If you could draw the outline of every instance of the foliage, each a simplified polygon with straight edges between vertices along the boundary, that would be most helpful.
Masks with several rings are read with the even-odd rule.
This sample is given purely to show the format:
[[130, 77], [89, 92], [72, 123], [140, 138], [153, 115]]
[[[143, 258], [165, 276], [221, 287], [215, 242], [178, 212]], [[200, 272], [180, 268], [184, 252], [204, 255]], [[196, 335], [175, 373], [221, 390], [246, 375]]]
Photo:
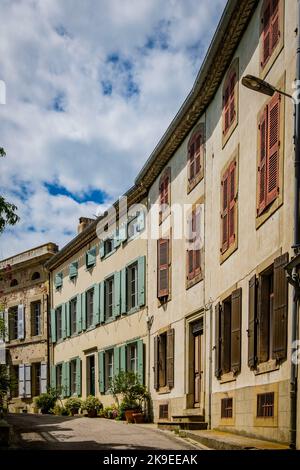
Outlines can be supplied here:
[[99, 412], [103, 407], [102, 403], [100, 401], [97, 397], [90, 395], [83, 401], [82, 405], [82, 409], [88, 411], [86, 412], [91, 412], [95, 410], [95, 411]]
[[61, 416], [67, 416], [69, 413], [70, 412], [66, 409], [67, 408], [58, 404], [55, 404], [54, 408], [52, 410], [53, 414]]
[[[0, 233], [2, 233], [7, 225], [14, 225], [19, 221], [19, 217], [16, 213], [17, 207], [13, 204], [7, 201], [6, 201], [4, 197], [0, 195]], [[0, 148], [0, 157], [5, 157], [6, 155], [5, 151], [1, 146]]]
[[124, 403], [123, 407], [127, 407], [126, 409], [141, 409], [145, 401], [149, 399], [149, 394], [146, 388], [140, 381], [139, 374], [129, 371], [120, 371], [118, 375], [114, 376], [110, 384], [109, 390], [115, 398], [118, 404], [119, 402], [119, 394], [122, 398], [122, 402], [120, 406]]
[[7, 366], [1, 364], [0, 367], [0, 411], [3, 410], [4, 402], [4, 398], [5, 398], [10, 387], [10, 379]]
[[102, 410], [101, 415], [102, 416], [109, 419], [115, 419], [117, 418], [119, 414], [119, 410], [117, 406], [114, 404], [111, 406], [106, 407]]
[[57, 390], [53, 388], [49, 388], [47, 393], [44, 393], [35, 398], [35, 402], [37, 407], [40, 409], [43, 414], [50, 413], [52, 409], [54, 409], [56, 402], [59, 398], [59, 394]]
[[142, 406], [136, 401], [131, 402], [124, 399], [121, 403], [119, 409], [119, 413], [118, 417], [122, 420], [125, 419], [125, 411], [130, 410], [134, 410], [137, 412], [142, 412]]
[[69, 414], [74, 414], [78, 413], [79, 409], [81, 408], [83, 404], [81, 399], [77, 397], [71, 397], [67, 399], [65, 403], [65, 407]]

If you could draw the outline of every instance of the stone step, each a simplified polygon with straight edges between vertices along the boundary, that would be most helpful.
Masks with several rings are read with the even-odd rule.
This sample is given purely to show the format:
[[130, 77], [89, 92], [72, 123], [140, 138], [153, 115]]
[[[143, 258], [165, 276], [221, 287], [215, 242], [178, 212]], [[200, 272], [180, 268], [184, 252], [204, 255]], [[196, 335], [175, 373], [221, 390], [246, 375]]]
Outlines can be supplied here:
[[188, 415], [184, 414], [186, 415], [173, 415], [171, 420], [180, 423], [201, 422], [205, 422], [205, 419], [203, 415], [191, 415], [193, 414]]
[[191, 430], [189, 431], [198, 430], [206, 430], [208, 426], [206, 422], [186, 422], [166, 421], [160, 421], [157, 423], [158, 429], [165, 430], [186, 430], [184, 431]]

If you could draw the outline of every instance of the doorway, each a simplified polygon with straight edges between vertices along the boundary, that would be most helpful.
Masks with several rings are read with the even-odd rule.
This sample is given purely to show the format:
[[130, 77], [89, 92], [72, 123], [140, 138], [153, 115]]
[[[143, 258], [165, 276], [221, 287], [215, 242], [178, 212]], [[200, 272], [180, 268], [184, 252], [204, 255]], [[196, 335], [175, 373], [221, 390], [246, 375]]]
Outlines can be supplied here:
[[91, 395], [95, 396], [95, 355], [91, 355], [87, 357], [87, 395]]

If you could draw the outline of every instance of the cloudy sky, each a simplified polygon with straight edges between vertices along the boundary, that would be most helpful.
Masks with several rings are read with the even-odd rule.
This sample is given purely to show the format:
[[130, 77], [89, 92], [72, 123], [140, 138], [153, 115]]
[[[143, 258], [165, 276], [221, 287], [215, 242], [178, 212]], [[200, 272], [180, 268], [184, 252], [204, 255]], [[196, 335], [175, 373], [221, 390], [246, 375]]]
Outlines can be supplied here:
[[79, 216], [92, 216], [100, 212], [131, 186], [136, 175], [173, 118], [192, 86], [227, 0], [0, 0], [0, 79], [6, 83], [7, 94], [6, 105], [0, 105], [0, 145], [5, 148], [8, 157], [0, 160], [0, 193], [16, 204], [21, 220], [17, 226], [7, 230], [0, 237], [0, 259], [34, 246], [50, 241], [58, 243], [61, 247], [75, 235]]

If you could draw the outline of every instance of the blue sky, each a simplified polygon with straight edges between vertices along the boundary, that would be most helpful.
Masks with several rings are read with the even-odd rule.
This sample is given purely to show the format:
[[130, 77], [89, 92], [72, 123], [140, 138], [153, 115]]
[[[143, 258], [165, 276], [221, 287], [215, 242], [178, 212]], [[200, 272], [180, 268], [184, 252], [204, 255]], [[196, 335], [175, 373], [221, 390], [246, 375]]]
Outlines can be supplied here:
[[0, 237], [0, 258], [5, 258], [15, 253], [49, 241], [57, 242], [61, 247], [75, 235], [79, 217], [98, 215], [131, 186], [137, 173], [166, 129], [190, 90], [226, 2], [222, 0], [91, 0], [0, 0], [1, 23], [0, 36], [0, 79], [5, 81], [7, 90], [7, 105], [0, 105], [0, 144], [7, 151], [7, 157], [0, 162], [0, 192], [18, 206], [21, 222], [7, 231]]

